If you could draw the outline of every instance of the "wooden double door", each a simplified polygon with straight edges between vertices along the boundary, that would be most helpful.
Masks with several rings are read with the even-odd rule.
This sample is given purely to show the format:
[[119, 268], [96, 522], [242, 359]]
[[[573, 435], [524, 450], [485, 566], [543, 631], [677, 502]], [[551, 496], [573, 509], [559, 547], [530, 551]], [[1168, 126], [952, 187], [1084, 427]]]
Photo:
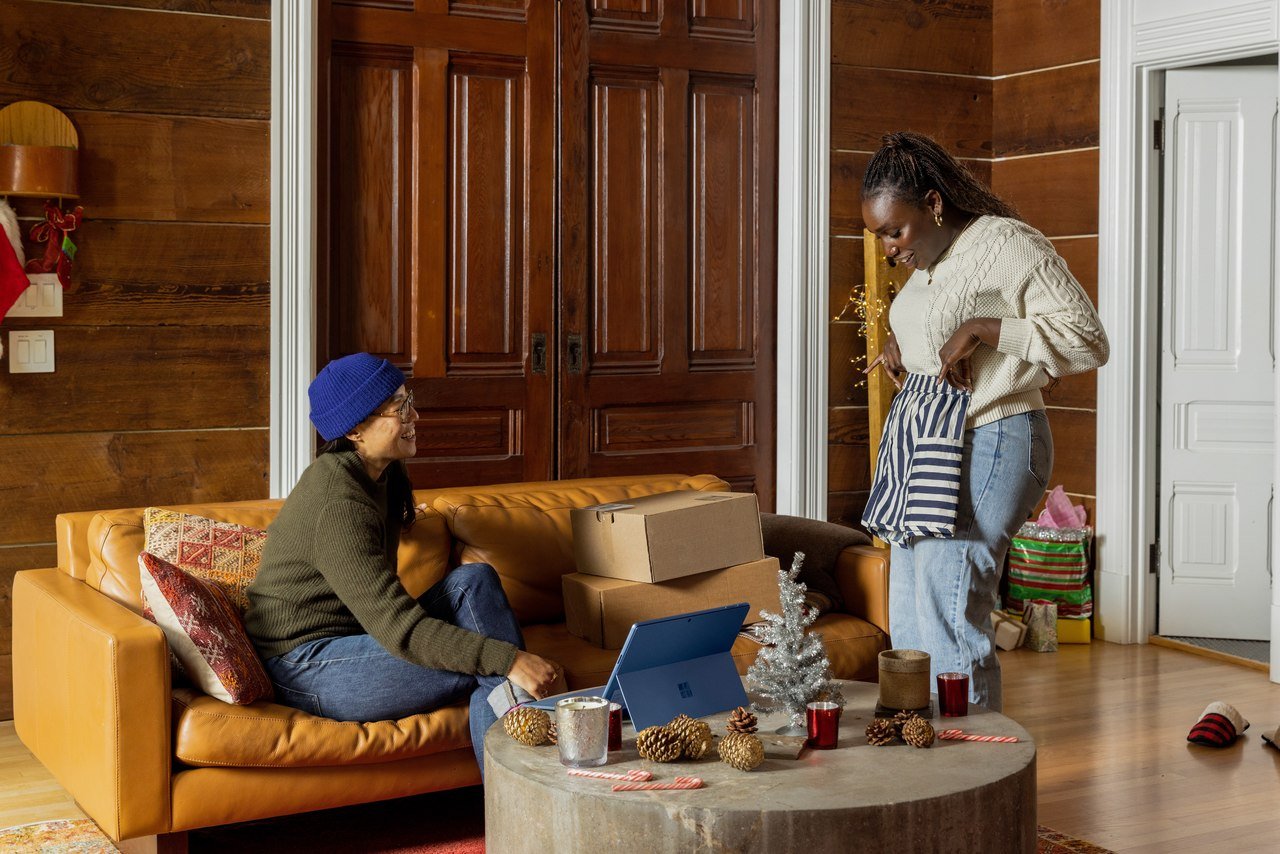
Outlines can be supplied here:
[[663, 472], [714, 473], [772, 505], [774, 486], [777, 0], [336, 0], [321, 17], [320, 360], [362, 350], [385, 356], [404, 370], [419, 404], [418, 455], [409, 468], [418, 487]]

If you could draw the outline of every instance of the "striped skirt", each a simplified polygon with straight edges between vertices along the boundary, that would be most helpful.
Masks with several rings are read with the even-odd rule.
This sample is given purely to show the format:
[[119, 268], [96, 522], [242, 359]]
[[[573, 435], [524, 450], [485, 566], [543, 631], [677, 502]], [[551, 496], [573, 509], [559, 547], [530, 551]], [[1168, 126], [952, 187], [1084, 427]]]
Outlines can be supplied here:
[[924, 536], [950, 538], [955, 534], [964, 445], [965, 422], [970, 396], [968, 392], [957, 390], [929, 375], [908, 374], [903, 388], [895, 397], [885, 422], [878, 454], [876, 474], [862, 523], [873, 534], [889, 542], [904, 544], [912, 538]]

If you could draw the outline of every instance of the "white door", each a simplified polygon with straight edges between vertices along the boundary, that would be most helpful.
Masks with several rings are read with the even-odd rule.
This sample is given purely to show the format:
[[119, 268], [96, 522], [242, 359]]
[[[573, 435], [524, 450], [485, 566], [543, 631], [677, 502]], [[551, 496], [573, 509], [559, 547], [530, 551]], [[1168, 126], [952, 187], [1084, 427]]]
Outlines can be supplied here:
[[1275, 66], [1189, 69], [1166, 73], [1161, 371], [1159, 633], [1164, 635], [1269, 640], [1271, 589], [1271, 504], [1273, 499], [1275, 352], [1273, 319], [1277, 109], [1277, 72]]

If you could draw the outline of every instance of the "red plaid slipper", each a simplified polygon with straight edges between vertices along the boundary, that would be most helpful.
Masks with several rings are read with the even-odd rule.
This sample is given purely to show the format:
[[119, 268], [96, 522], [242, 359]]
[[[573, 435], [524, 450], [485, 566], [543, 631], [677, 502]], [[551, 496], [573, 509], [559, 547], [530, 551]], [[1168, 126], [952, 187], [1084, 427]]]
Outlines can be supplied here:
[[1227, 747], [1235, 742], [1239, 734], [1247, 729], [1249, 724], [1232, 705], [1220, 702], [1213, 702], [1206, 707], [1200, 719], [1192, 728], [1188, 736], [1189, 742], [1212, 747]]

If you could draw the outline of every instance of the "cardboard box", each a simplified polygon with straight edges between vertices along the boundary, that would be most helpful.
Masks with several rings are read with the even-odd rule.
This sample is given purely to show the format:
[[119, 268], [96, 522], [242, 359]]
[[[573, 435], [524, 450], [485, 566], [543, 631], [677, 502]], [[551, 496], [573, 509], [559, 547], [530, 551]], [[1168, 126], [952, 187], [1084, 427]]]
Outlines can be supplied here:
[[755, 494], [688, 491], [666, 493], [574, 510], [570, 513], [578, 572], [632, 581], [653, 583], [757, 561], [764, 557], [758, 505]]
[[775, 558], [771, 557], [749, 563], [652, 584], [579, 573], [562, 575], [562, 586], [568, 632], [606, 649], [621, 649], [633, 622], [747, 601], [750, 605], [748, 621], [758, 620], [762, 608], [778, 613], [780, 606], [777, 576], [779, 565]]

